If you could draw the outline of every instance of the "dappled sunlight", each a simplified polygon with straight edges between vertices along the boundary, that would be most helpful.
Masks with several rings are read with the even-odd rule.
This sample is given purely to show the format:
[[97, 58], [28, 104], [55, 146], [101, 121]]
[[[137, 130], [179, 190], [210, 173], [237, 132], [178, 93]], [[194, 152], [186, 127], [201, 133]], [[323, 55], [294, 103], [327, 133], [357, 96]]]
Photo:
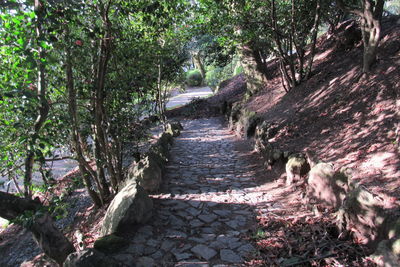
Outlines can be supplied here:
[[169, 99], [166, 105], [168, 109], [175, 107], [184, 105], [190, 102], [192, 99], [197, 98], [204, 98], [209, 96], [213, 94], [211, 88], [207, 87], [202, 87], [200, 88], [190, 88], [186, 90], [186, 92], [176, 95], [170, 98]]

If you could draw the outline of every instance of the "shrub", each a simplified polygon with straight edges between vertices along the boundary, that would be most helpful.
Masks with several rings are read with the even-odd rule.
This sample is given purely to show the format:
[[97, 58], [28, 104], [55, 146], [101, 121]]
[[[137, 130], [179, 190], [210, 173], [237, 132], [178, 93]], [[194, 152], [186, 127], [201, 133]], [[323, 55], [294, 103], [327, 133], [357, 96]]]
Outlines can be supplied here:
[[240, 60], [238, 56], [235, 56], [227, 65], [222, 67], [220, 66], [212, 66], [212, 65], [207, 67], [207, 71], [205, 79], [206, 84], [215, 90], [222, 81], [232, 78], [234, 76], [239, 74], [243, 72], [243, 68], [240, 64]]
[[242, 66], [240, 65], [239, 65], [235, 67], [234, 74], [235, 76], [239, 74], [243, 73], [244, 70]]
[[202, 84], [203, 80], [202, 76], [200, 71], [196, 69], [192, 70], [189, 70], [186, 74], [186, 84], [189, 86], [199, 86]]

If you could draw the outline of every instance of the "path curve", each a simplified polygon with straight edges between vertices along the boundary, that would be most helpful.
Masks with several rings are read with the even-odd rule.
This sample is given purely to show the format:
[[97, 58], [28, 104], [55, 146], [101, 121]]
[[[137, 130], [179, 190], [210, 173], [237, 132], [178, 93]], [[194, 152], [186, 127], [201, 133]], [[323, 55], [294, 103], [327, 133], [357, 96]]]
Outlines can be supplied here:
[[184, 93], [177, 94], [172, 96], [168, 101], [167, 105], [166, 103], [166, 108], [169, 109], [184, 105], [188, 103], [194, 98], [202, 98], [207, 97], [213, 94], [213, 92], [210, 87], [206, 86], [204, 87], [195, 87], [186, 89]]
[[115, 258], [126, 263], [132, 260], [141, 266], [242, 266], [248, 258], [254, 258], [256, 250], [248, 237], [254, 229], [257, 207], [253, 205], [268, 201], [268, 195], [258, 190], [254, 178], [256, 170], [234, 148], [234, 137], [227, 129], [223, 127], [221, 118], [212, 118], [186, 121], [181, 136], [176, 139], [171, 151], [171, 159], [167, 167], [161, 192], [150, 196], [154, 199], [155, 207], [154, 214], [149, 224], [138, 229], [132, 239], [130, 246]]

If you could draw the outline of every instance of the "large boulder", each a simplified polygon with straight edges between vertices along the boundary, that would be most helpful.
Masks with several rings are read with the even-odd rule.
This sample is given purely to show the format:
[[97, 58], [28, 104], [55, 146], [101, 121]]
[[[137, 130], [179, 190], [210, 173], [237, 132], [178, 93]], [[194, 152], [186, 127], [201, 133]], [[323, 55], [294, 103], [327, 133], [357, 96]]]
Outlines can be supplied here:
[[351, 185], [350, 190], [338, 212], [337, 219], [338, 228], [343, 233], [352, 232], [354, 237], [360, 242], [367, 245], [372, 248], [376, 248], [379, 241], [386, 239], [387, 233], [385, 223], [387, 216], [382, 206], [383, 200], [377, 195], [369, 191], [362, 186], [354, 185], [356, 186]]
[[229, 129], [232, 130], [234, 129], [236, 123], [239, 121], [241, 113], [242, 107], [240, 103], [235, 103], [234, 105], [233, 103], [231, 110], [230, 109], [229, 120]]
[[135, 181], [148, 192], [153, 192], [159, 189], [162, 179], [162, 168], [160, 164], [160, 160], [162, 159], [153, 154], [149, 154], [141, 159], [138, 163], [133, 165], [128, 171], [128, 181]]
[[63, 265], [65, 267], [114, 267], [123, 266], [117, 262], [110, 257], [108, 257], [99, 251], [95, 249], [89, 248], [84, 250], [73, 253], [68, 256]]
[[152, 215], [153, 203], [151, 199], [148, 196], [144, 189], [133, 180], [131, 180], [114, 198], [108, 208], [103, 221], [102, 227], [100, 232], [102, 236], [113, 234], [117, 232], [122, 228], [126, 226], [130, 226], [133, 224], [142, 224], [148, 221]]
[[321, 162], [312, 167], [309, 173], [308, 180], [308, 197], [316, 199], [321, 203], [327, 207], [337, 209], [341, 206], [344, 199], [348, 190], [348, 177], [349, 175], [346, 169], [336, 172], [334, 169], [332, 164], [326, 163]]
[[400, 239], [392, 239], [388, 240], [384, 240], [380, 242], [379, 243], [376, 250], [370, 257], [375, 263], [377, 266], [382, 267], [395, 267], [400, 266]]
[[167, 132], [163, 132], [157, 141], [153, 146], [158, 146], [162, 149], [162, 153], [165, 155], [168, 155], [168, 152], [170, 148], [173, 143], [173, 138], [172, 134], [171, 134]]
[[299, 181], [302, 176], [306, 175], [310, 168], [305, 156], [302, 154], [293, 154], [288, 157], [288, 160], [286, 164], [286, 176], [287, 174], [286, 183], [287, 185], [291, 185], [294, 181]]
[[168, 123], [166, 126], [166, 128], [165, 132], [170, 134], [174, 137], [176, 137], [180, 135], [180, 131], [183, 130], [183, 127], [180, 122], [172, 122], [174, 123]]
[[256, 152], [260, 153], [264, 160], [267, 165], [272, 165], [276, 162], [282, 160], [284, 163], [285, 156], [283, 152], [278, 148], [276, 143], [268, 141], [276, 135], [277, 131], [278, 133], [276, 124], [264, 121], [258, 124], [255, 128], [255, 143], [254, 148]]
[[243, 132], [244, 138], [248, 139], [254, 136], [255, 134], [256, 128], [258, 124], [262, 121], [262, 118], [255, 112], [251, 111], [244, 109], [246, 110], [243, 110], [239, 121], [237, 125], [237, 132], [239, 133]]
[[272, 122], [263, 121], [261, 124], [258, 124], [255, 130], [255, 138], [257, 139], [264, 140], [268, 140], [274, 137], [278, 132], [278, 127], [276, 123]]
[[101, 237], [95, 241], [94, 246], [95, 249], [104, 253], [112, 253], [120, 251], [120, 250], [129, 245], [129, 241], [123, 238], [113, 234], [109, 235], [108, 235]]

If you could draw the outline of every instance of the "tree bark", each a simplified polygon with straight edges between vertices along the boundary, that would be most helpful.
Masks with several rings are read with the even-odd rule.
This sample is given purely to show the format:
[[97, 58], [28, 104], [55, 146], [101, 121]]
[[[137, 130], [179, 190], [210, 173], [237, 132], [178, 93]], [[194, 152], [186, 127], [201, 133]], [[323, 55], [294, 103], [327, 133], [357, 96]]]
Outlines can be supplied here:
[[363, 39], [364, 50], [363, 55], [363, 73], [369, 73], [373, 64], [376, 60], [377, 49], [379, 44], [381, 31], [381, 24], [380, 22], [382, 17], [385, 0], [361, 0], [361, 8], [351, 8], [346, 5], [343, 0], [336, 0], [337, 6], [343, 10], [343, 11], [353, 13], [361, 18], [361, 28]]
[[194, 64], [196, 67], [200, 72], [203, 79], [203, 81], [204, 81], [206, 77], [206, 73], [203, 62], [202, 61], [200, 53], [199, 52], [197, 53], [193, 53], [192, 56]]
[[37, 213], [36, 212], [44, 208], [41, 203], [33, 200], [21, 198], [14, 195], [3, 192], [0, 191], [0, 217], [4, 218], [8, 220], [13, 220], [29, 211], [34, 213], [32, 218], [32, 223], [27, 224], [26, 228], [31, 231], [40, 248], [43, 250], [46, 255], [55, 260], [58, 264], [62, 265], [67, 256], [74, 251], [74, 247], [58, 228], [54, 225], [54, 221], [47, 212]]
[[240, 45], [239, 49], [239, 53], [241, 64], [243, 68], [246, 79], [247, 91], [252, 95], [255, 93], [267, 83], [268, 73], [267, 66], [263, 63], [258, 50], [254, 49], [251, 43]]
[[[77, 111], [76, 94], [74, 83], [70, 49], [68, 45], [66, 47], [66, 74], [68, 97], [68, 107], [71, 118], [72, 136], [72, 144], [79, 164], [79, 168], [84, 181], [85, 186], [88, 192], [96, 207], [102, 207], [102, 202], [98, 194], [93, 188], [92, 183], [92, 179], [94, 179], [96, 174], [89, 164], [85, 159], [82, 146], [82, 142], [79, 131], [79, 127]], [[69, 34], [68, 27], [66, 31], [68, 36]]]
[[[45, 59], [45, 52], [40, 43], [43, 37], [42, 28], [42, 22], [44, 15], [44, 10], [43, 5], [40, 0], [34, 0], [34, 9], [37, 16], [36, 29], [36, 34], [39, 56], [39, 60], [37, 61], [38, 67], [37, 93], [39, 100], [39, 113], [35, 121], [34, 126], [32, 138], [32, 145], [34, 145], [42, 127], [47, 118], [50, 108], [46, 96], [45, 66], [42, 60]], [[25, 161], [24, 186], [25, 192], [24, 191], [25, 197], [30, 198], [31, 196], [31, 183], [33, 172], [33, 168], [35, 155], [31, 148], [27, 148], [27, 155]]]
[[314, 22], [312, 30], [311, 45], [308, 63], [305, 75], [305, 79], [308, 80], [311, 73], [314, 59], [315, 51], [317, 39], [318, 30], [320, 21], [321, 1], [322, 0], [318, 0], [316, 5]]

